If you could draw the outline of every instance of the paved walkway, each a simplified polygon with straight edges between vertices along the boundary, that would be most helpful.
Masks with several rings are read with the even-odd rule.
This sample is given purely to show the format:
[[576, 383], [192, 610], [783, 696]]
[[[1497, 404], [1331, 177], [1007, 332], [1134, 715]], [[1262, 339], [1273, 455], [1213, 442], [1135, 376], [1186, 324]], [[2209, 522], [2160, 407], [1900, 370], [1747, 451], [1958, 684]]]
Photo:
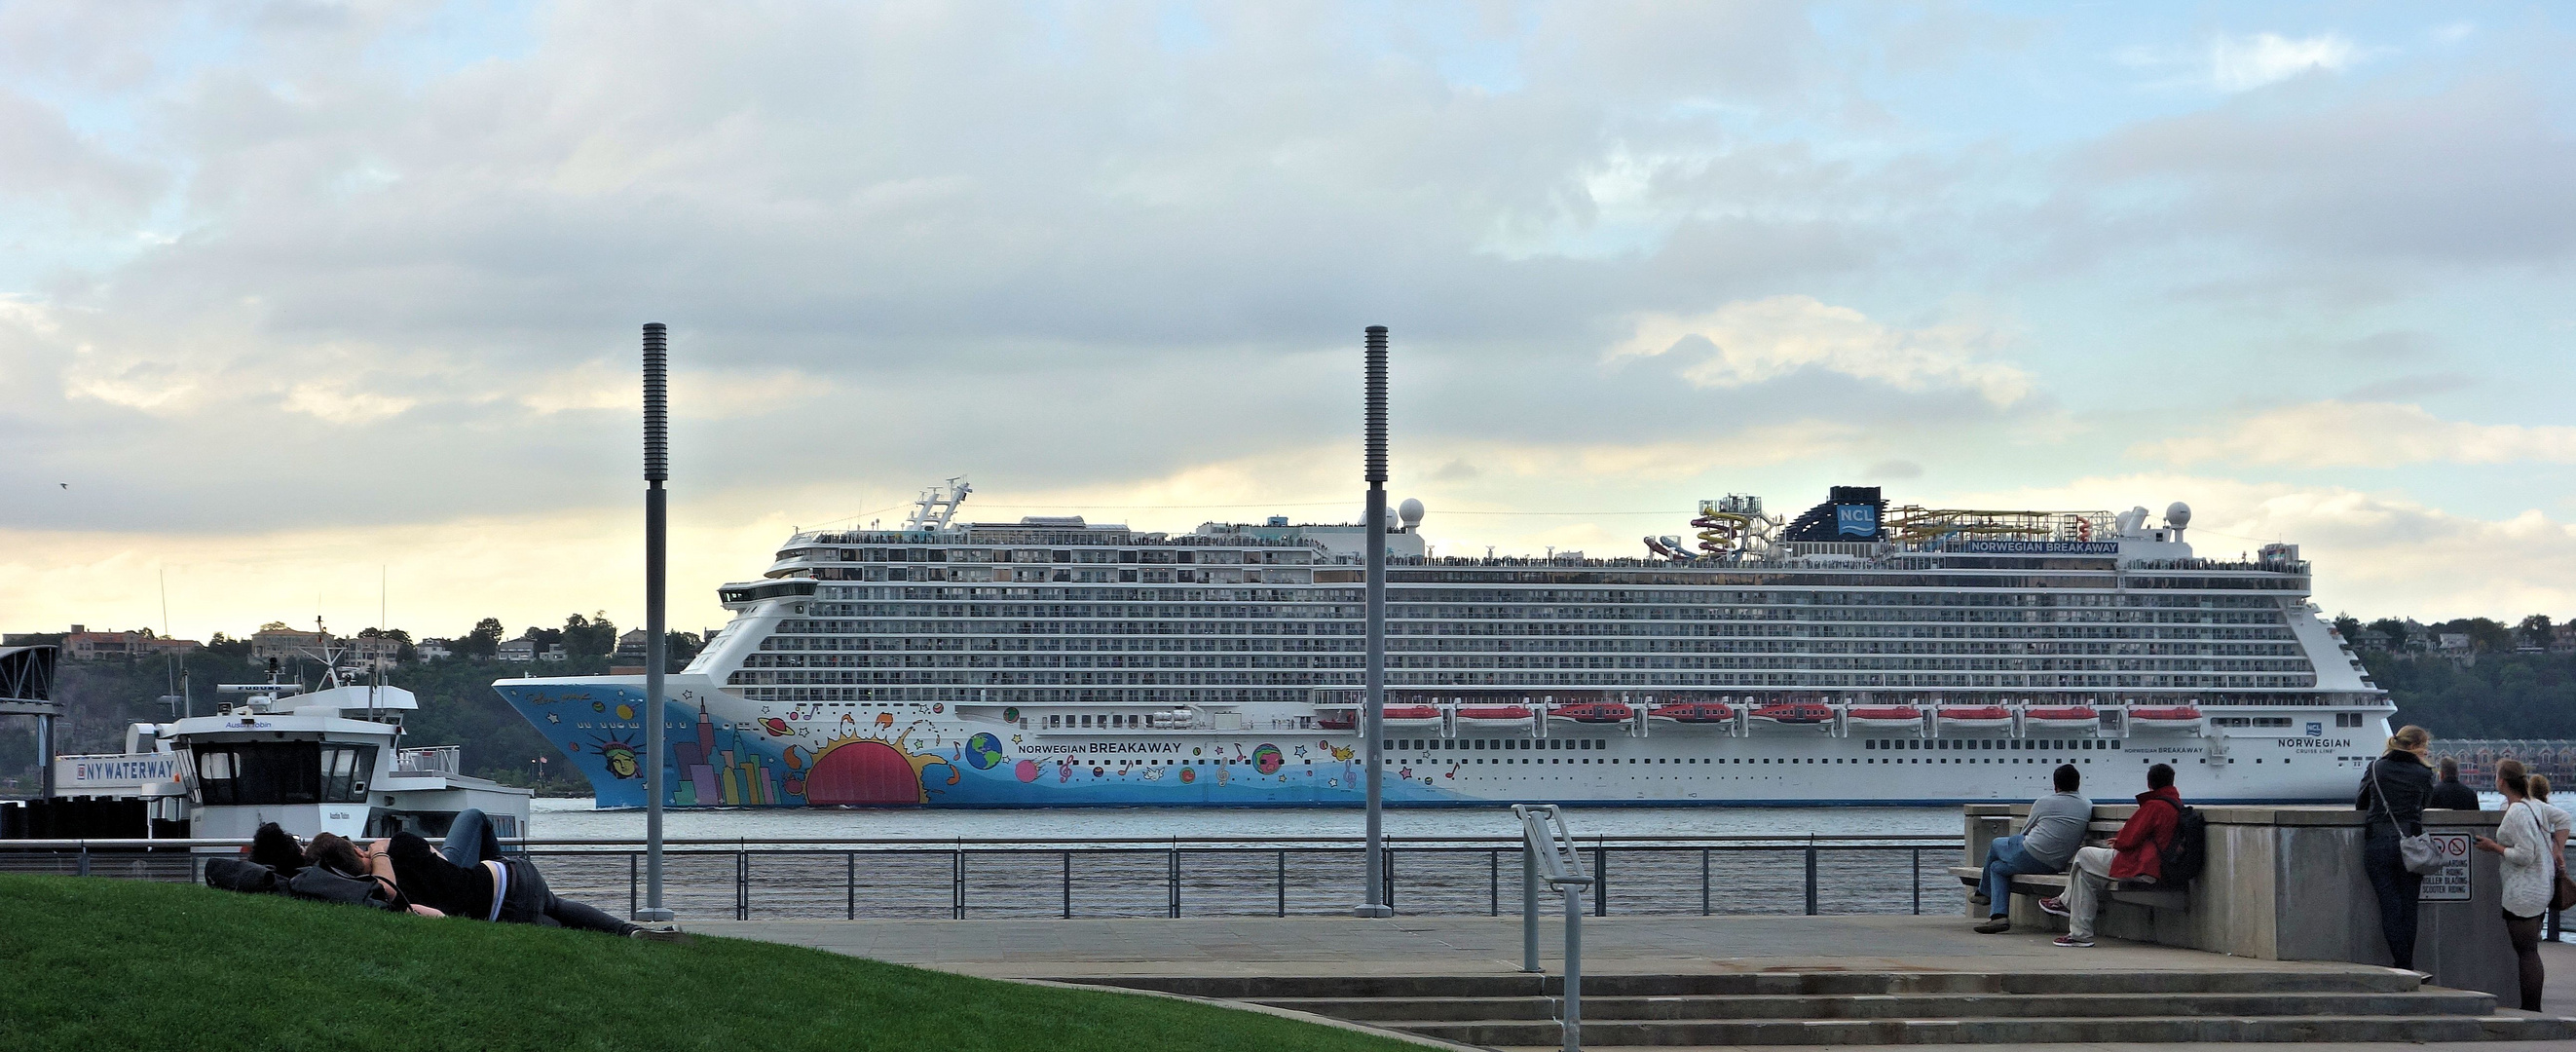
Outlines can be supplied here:
[[[693, 921], [687, 926], [701, 933], [795, 944], [892, 962], [997, 978], [1071, 978], [1122, 975], [1476, 974], [1516, 971], [1521, 957], [1518, 918], [1403, 917], [1374, 921], [1340, 917], [1194, 917], [1178, 919], [899, 921]], [[1958, 917], [1629, 917], [1585, 918], [1585, 970], [1595, 974], [1810, 970], [2332, 970], [2359, 966], [2258, 960], [2105, 940], [2091, 950], [2057, 949], [2043, 932], [1980, 936]], [[2576, 1015], [2576, 944], [2543, 944], [2552, 984], [2543, 1008], [2551, 1015]], [[2565, 1052], [2556, 1043], [2361, 1045], [2346, 1047], [2415, 1052]], [[2243, 1045], [2088, 1045], [2016, 1046], [2023, 1052], [2222, 1052]], [[1563, 931], [1561, 916], [1551, 915], [1542, 927], [1542, 962], [1551, 974], [1559, 970]], [[1799, 1052], [1833, 1052], [1833, 1047], [1803, 1046]], [[1677, 1048], [1661, 1052], [1718, 1052]]]
[[[688, 927], [705, 933], [796, 944], [883, 960], [984, 976], [1021, 978], [1120, 975], [1474, 974], [1517, 971], [1522, 935], [1518, 918], [1404, 917], [1382, 920], [1334, 917], [1192, 917], [1176, 919], [897, 921], [698, 921]], [[2091, 951], [2050, 946], [2050, 933], [1977, 936], [1962, 917], [1586, 917], [1583, 930], [1586, 971], [1601, 973], [1669, 973], [1759, 970], [2047, 970], [2065, 968], [2136, 970], [2332, 969], [2356, 966], [2258, 961], [2173, 948], [2103, 942]], [[1540, 928], [1543, 963], [1551, 973], [1558, 970], [1563, 920], [1553, 915]]]

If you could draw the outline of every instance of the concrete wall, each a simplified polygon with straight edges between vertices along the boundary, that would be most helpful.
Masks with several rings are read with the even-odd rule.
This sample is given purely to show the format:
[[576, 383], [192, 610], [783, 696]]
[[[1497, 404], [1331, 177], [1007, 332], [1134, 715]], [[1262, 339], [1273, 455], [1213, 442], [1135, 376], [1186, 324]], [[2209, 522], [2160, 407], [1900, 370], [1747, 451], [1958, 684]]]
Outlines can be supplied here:
[[[2159, 909], [2113, 898], [2097, 922], [2097, 932], [2112, 938], [2199, 949], [2257, 959], [2333, 961], [2386, 965], [2391, 961], [2379, 926], [2377, 901], [2360, 866], [2365, 815], [2347, 807], [2200, 807], [2208, 823], [2208, 867], [2190, 887], [2188, 910]], [[2469, 901], [2421, 903], [2415, 967], [2433, 974], [2434, 984], [2516, 998], [2518, 978], [2502, 923], [2497, 855], [2472, 851]], [[1982, 865], [1988, 839], [2019, 827], [2028, 805], [1970, 805], [1966, 818], [1969, 864]], [[2500, 815], [2492, 812], [2432, 811], [2425, 816], [2428, 832], [2462, 831], [2491, 836]], [[2014, 925], [2063, 930], [2063, 921], [2044, 915], [2028, 897], [2017, 897], [2011, 909]], [[2096, 806], [2095, 820], [2125, 820], [2136, 805]]]

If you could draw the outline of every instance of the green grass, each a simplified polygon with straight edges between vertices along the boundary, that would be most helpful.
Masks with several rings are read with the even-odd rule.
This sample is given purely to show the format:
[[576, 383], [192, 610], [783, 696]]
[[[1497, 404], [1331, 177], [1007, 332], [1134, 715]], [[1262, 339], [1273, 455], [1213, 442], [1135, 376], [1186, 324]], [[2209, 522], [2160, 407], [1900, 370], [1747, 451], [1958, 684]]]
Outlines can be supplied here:
[[681, 946], [562, 930], [417, 917], [187, 886], [107, 879], [0, 875], [0, 1048], [20, 1052], [57, 1049], [309, 1049], [356, 1052], [426, 1049], [559, 1049], [890, 1050], [1075, 1052], [1165, 1049], [1396, 1050], [1417, 1047], [1343, 1030], [1171, 999], [989, 981], [768, 943], [705, 937]]

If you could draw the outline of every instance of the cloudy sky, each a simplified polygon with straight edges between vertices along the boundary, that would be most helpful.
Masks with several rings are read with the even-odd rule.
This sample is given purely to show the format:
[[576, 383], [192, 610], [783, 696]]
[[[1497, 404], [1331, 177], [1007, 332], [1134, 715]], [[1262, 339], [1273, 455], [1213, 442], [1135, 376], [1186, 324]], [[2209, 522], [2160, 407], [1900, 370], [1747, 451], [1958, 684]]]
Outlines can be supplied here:
[[323, 615], [338, 629], [390, 622], [440, 636], [489, 614], [517, 627], [594, 609], [640, 618], [636, 329], [660, 319], [675, 333], [675, 624], [719, 624], [712, 586], [755, 575], [790, 528], [884, 517], [926, 483], [965, 474], [981, 518], [1078, 513], [1168, 530], [1274, 512], [1328, 522], [1356, 516], [1359, 330], [1394, 329], [1394, 492], [1430, 505], [1425, 531], [1442, 550], [1635, 552], [1705, 496], [1747, 491], [1801, 509], [1834, 483], [1881, 483], [1899, 503], [2089, 509], [2191, 502], [2206, 555], [2290, 539], [2318, 561], [2320, 602], [2363, 615], [2576, 614], [2576, 358], [2576, 25], [2551, 5], [1719, 4], [645, 4], [0, 2], [0, 627], [163, 626], [192, 637]]

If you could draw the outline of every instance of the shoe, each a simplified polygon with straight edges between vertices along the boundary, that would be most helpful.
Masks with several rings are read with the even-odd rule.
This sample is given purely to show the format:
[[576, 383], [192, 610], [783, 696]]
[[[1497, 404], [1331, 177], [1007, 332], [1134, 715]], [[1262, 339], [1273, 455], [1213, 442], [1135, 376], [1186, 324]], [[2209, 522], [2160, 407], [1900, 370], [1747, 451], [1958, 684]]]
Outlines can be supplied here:
[[2094, 941], [2088, 937], [2080, 937], [2070, 934], [2061, 935], [2052, 940], [2053, 945], [2060, 947], [2073, 948], [2089, 948], [2094, 946]]
[[2050, 897], [2040, 899], [2037, 904], [2042, 911], [2052, 916], [2070, 917], [2071, 913], [2061, 898]]
[[1990, 897], [1982, 893], [1975, 893], [1970, 896], [1969, 900], [1970, 904], [1982, 906], [1991, 904]]
[[628, 933], [628, 937], [638, 939], [683, 944], [693, 942], [693, 937], [679, 929], [675, 924], [656, 927], [636, 927]]
[[1989, 919], [1985, 922], [1975, 926], [1974, 931], [1983, 934], [1997, 934], [2009, 932], [2011, 925], [2008, 916], [1997, 916]]

